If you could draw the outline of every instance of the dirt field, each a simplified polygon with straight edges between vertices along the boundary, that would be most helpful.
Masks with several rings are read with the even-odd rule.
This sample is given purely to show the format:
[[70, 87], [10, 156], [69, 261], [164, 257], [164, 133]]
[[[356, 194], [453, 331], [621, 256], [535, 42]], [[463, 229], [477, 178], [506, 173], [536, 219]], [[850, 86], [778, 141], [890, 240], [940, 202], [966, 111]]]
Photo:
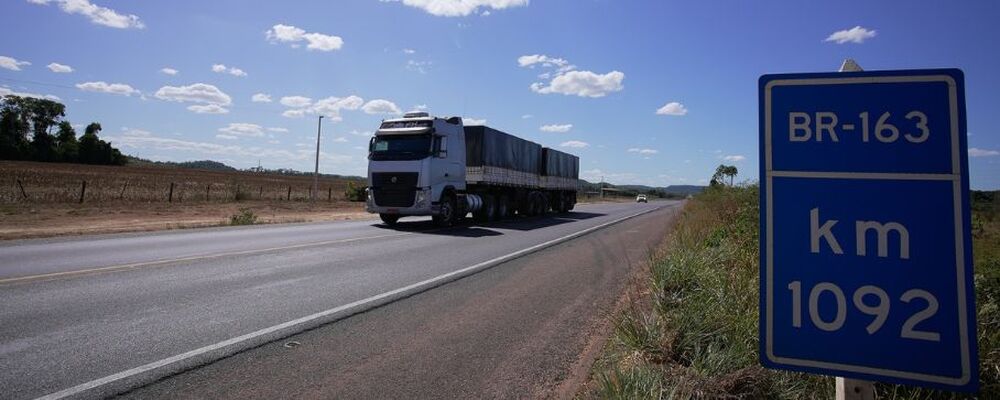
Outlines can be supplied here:
[[257, 223], [279, 223], [371, 218], [363, 209], [363, 204], [345, 201], [346, 179], [321, 178], [316, 203], [309, 201], [312, 184], [312, 177], [143, 166], [97, 166], [70, 164], [0, 161], [0, 240], [96, 233], [130, 232], [223, 225], [242, 208], [249, 208], [258, 218]]
[[363, 203], [350, 203], [341, 201], [332, 203], [318, 202], [314, 205], [308, 202], [296, 201], [245, 201], [226, 203], [150, 203], [94, 205], [60, 204], [26, 205], [0, 205], [0, 240], [102, 233], [134, 232], [227, 225], [231, 216], [238, 213], [241, 208], [249, 208], [258, 218], [257, 223], [278, 223], [365, 219], [370, 219], [374, 216], [363, 211]]

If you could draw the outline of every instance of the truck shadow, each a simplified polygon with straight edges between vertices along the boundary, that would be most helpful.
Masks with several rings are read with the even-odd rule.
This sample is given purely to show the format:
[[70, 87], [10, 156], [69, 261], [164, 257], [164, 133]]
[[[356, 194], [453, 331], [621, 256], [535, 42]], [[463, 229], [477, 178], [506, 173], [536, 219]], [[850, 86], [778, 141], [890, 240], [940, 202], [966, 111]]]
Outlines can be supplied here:
[[570, 212], [563, 214], [551, 214], [541, 217], [516, 218], [490, 224], [499, 228], [527, 231], [542, 228], [549, 227], [602, 216], [607, 215], [600, 213], [578, 212]]
[[517, 217], [501, 221], [482, 224], [475, 222], [470, 219], [465, 219], [459, 224], [450, 228], [440, 228], [436, 226], [430, 220], [416, 221], [401, 221], [391, 227], [382, 223], [371, 225], [377, 228], [405, 232], [463, 237], [486, 237], [503, 235], [503, 233], [488, 228], [496, 228], [527, 231], [559, 225], [606, 215], [600, 213], [578, 212], [571, 212], [563, 214], [552, 214], [542, 217]]
[[443, 228], [437, 227], [432, 221], [399, 221], [397, 225], [391, 227], [385, 224], [376, 224], [372, 226], [382, 229], [405, 232], [412, 232], [425, 234], [442, 235], [462, 237], [486, 237], [503, 235], [503, 233], [488, 229], [476, 226], [469, 226], [468, 222], [449, 228]]

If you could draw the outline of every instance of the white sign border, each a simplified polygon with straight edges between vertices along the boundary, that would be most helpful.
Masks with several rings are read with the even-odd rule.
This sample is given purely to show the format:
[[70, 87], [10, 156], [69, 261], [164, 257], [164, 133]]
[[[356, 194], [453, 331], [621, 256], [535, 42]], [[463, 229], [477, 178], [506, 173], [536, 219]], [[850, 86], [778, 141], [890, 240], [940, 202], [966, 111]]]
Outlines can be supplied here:
[[[766, 194], [766, 240], [767, 244], [766, 255], [766, 356], [768, 360], [776, 364], [817, 368], [907, 379], [947, 385], [962, 386], [968, 384], [971, 378], [971, 358], [969, 346], [965, 270], [965, 254], [963, 232], [961, 163], [957, 84], [952, 75], [936, 75], [810, 78], [798, 79], [780, 79], [769, 81], [764, 88], [765, 148]], [[959, 329], [962, 369], [962, 376], [958, 378], [864, 366], [782, 357], [777, 357], [773, 352], [773, 189], [773, 179], [775, 175], [783, 177], [819, 177], [841, 179], [948, 180], [953, 181], [953, 202], [954, 210]], [[771, 99], [772, 89], [777, 86], [901, 83], [911, 83], [916, 82], [945, 82], [949, 88], [949, 104], [952, 157], [952, 174], [860, 173], [829, 173], [782, 171], [774, 171], [772, 167], [772, 104]]]

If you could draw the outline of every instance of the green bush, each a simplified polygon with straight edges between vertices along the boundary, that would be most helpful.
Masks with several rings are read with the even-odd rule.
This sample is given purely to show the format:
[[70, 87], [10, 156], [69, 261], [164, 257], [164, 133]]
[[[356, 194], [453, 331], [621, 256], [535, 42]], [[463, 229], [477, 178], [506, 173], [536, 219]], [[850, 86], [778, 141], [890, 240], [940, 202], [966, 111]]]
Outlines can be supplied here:
[[230, 218], [230, 225], [252, 225], [257, 222], [258, 218], [255, 214], [252, 209], [248, 208], [240, 208], [238, 213], [234, 214]]
[[345, 191], [345, 197], [348, 201], [357, 202], [362, 202], [366, 200], [366, 195], [365, 191], [366, 187], [361, 185], [357, 185], [352, 181], [348, 181], [348, 185]]

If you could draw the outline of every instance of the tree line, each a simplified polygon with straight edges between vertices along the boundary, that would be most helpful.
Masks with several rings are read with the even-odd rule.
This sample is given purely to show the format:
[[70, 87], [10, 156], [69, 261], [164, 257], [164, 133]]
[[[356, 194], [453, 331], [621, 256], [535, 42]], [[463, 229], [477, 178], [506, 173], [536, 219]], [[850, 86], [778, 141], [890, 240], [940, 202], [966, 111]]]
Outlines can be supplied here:
[[72, 124], [65, 119], [65, 105], [54, 100], [8, 95], [0, 99], [0, 159], [111, 165], [124, 165], [127, 161], [125, 156], [108, 142], [101, 140], [97, 135], [102, 130], [100, 123], [94, 122], [87, 125], [82, 136], [78, 136]]

